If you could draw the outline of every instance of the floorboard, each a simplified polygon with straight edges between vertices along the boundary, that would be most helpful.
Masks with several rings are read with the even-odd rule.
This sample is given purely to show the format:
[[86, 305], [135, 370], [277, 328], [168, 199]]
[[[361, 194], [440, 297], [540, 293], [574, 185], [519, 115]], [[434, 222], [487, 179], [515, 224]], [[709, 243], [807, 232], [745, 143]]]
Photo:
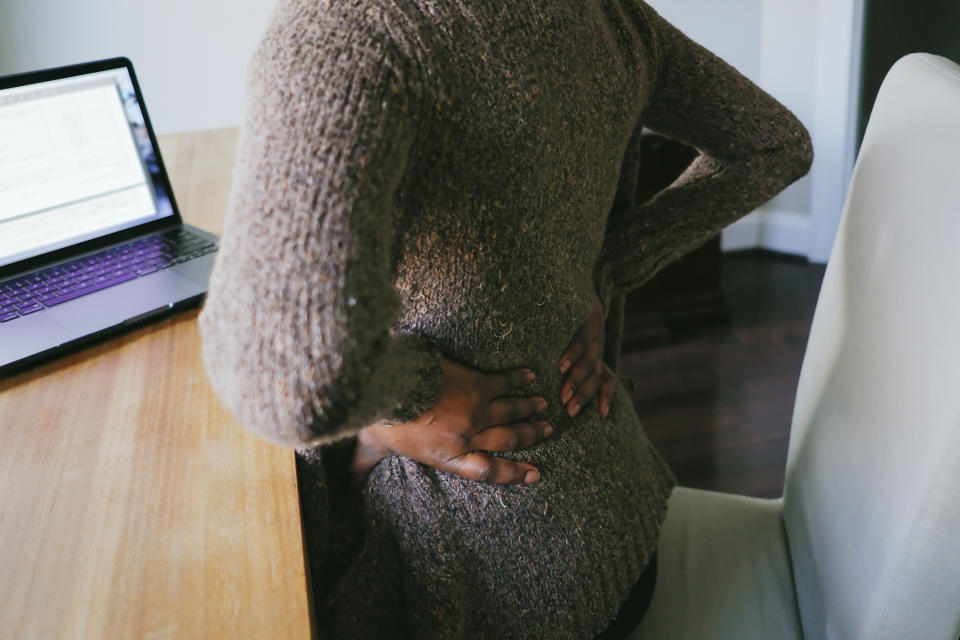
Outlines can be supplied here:
[[730, 324], [690, 330], [673, 345], [621, 354], [620, 373], [636, 383], [631, 395], [645, 431], [673, 469], [681, 485], [760, 497], [781, 496], [794, 397], [813, 314], [826, 265], [812, 264], [794, 257], [753, 250], [724, 253], [722, 287], [732, 310]]

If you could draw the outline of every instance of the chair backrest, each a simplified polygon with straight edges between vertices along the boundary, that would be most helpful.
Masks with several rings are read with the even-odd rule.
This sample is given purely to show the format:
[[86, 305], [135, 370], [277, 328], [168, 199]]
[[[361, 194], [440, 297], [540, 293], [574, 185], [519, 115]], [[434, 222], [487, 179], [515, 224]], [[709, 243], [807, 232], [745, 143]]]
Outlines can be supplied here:
[[943, 57], [915, 52], [896, 61], [881, 86], [855, 166], [840, 225], [824, 277], [801, 370], [792, 421], [784, 494], [784, 518], [805, 637], [843, 640], [890, 639], [956, 640], [960, 634], [960, 66]]

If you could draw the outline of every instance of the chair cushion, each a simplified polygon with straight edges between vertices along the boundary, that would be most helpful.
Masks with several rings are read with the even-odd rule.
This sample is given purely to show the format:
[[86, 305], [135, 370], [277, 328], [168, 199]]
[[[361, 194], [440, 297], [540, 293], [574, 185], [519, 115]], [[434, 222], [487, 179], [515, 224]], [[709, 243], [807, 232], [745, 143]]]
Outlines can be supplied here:
[[673, 490], [659, 540], [657, 581], [653, 598], [645, 617], [630, 636], [630, 640], [657, 640], [776, 639], [781, 640], [802, 639], [802, 633], [781, 514], [782, 499], [760, 499], [677, 486]]

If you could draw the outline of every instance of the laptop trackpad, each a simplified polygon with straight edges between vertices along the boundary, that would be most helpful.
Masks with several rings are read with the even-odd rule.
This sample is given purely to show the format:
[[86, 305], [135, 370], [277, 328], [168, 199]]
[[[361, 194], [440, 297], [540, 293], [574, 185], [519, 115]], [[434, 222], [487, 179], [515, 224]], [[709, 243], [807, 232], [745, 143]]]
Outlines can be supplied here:
[[59, 325], [45, 317], [45, 311], [11, 321], [0, 326], [2, 338], [0, 342], [0, 365], [5, 365], [61, 345], [76, 338], [74, 334], [67, 331]]
[[74, 300], [48, 309], [44, 314], [67, 329], [82, 335], [96, 332], [122, 323], [127, 320], [168, 306], [205, 292], [205, 287], [168, 271], [161, 271]]

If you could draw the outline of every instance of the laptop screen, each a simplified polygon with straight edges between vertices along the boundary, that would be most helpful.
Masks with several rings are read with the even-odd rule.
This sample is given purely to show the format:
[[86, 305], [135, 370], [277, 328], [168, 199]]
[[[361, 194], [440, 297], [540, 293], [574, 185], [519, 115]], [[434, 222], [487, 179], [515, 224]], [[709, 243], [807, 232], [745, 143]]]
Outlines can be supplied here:
[[174, 214], [129, 72], [122, 68], [0, 90], [0, 267], [18, 261]]

